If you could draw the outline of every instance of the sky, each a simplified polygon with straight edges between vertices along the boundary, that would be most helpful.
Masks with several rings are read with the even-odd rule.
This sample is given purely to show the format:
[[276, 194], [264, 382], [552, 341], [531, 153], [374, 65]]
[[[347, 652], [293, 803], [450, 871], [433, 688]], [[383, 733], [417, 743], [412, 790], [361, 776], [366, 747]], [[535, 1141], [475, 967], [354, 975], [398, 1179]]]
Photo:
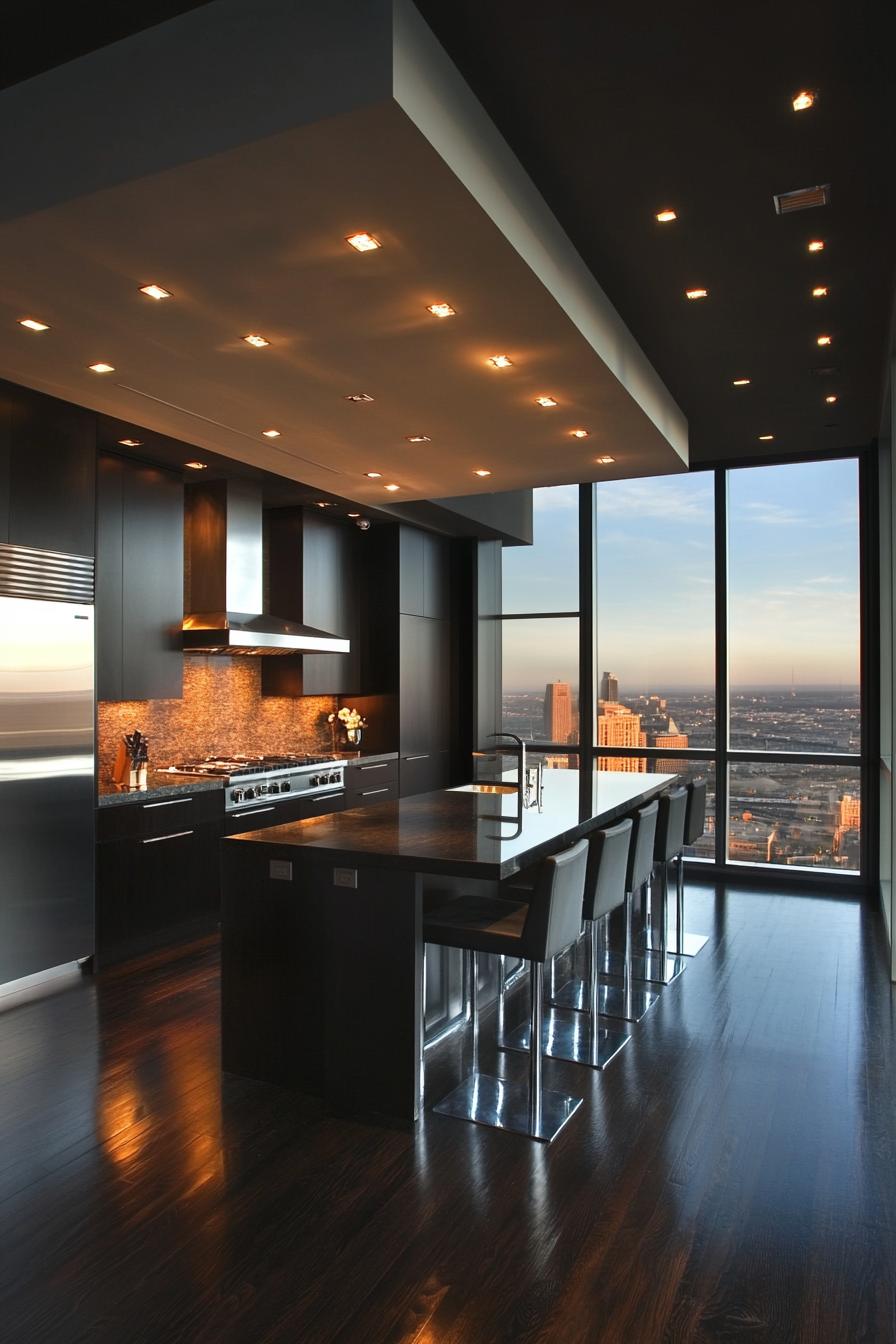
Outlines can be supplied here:
[[[739, 469], [729, 472], [729, 654], [732, 685], [855, 686], [859, 679], [858, 467], [855, 459]], [[714, 678], [713, 474], [695, 474], [603, 483], [597, 487], [597, 668], [615, 672], [632, 691], [710, 687]], [[504, 550], [504, 611], [577, 610], [577, 487], [564, 486], [535, 491], [535, 545]], [[540, 689], [549, 679], [576, 681], [576, 634], [574, 621], [504, 622], [505, 690]]]

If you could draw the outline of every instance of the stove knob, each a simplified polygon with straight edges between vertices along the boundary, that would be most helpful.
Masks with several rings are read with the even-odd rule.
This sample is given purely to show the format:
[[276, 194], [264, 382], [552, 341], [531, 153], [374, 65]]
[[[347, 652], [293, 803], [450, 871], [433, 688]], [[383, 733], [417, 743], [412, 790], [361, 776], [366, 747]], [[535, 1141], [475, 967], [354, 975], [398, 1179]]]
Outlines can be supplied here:
[[254, 787], [250, 787], [245, 789], [244, 794], [245, 799], [248, 800], [254, 799], [256, 796], [256, 791]]
[[280, 791], [280, 786], [278, 782], [273, 782], [269, 784], [267, 792], [270, 794], [278, 794]]
[[310, 778], [310, 784], [312, 787], [319, 786], [321, 782], [321, 777], [318, 775], [312, 775]]
[[340, 775], [337, 771], [328, 775], [328, 782], [331, 784], [340, 784]]
[[244, 795], [243, 789], [237, 788], [232, 791], [231, 798], [234, 803], [239, 803], [243, 801]]
[[289, 781], [283, 781], [280, 786], [280, 793], [291, 792], [291, 785]]

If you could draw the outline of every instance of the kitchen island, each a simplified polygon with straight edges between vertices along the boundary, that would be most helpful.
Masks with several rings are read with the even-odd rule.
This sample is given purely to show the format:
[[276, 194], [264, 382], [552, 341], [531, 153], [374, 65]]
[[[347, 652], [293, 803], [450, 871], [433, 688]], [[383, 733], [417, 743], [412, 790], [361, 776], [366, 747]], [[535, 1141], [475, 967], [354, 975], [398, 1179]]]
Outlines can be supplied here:
[[543, 810], [519, 809], [517, 793], [444, 790], [228, 837], [222, 843], [222, 1048], [224, 1069], [320, 1094], [336, 1109], [376, 1113], [412, 1123], [418, 1116], [420, 1082], [423, 945], [421, 934], [423, 894], [428, 876], [444, 880], [500, 882], [627, 813], [667, 789], [677, 776], [594, 772], [590, 801], [581, 802], [578, 771], [546, 771]]

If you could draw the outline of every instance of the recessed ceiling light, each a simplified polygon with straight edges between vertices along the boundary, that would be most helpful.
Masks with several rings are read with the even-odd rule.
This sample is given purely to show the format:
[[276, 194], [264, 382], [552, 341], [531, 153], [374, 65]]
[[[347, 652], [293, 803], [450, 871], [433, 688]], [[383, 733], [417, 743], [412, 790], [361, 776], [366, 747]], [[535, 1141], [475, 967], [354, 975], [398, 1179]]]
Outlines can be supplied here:
[[486, 469], [475, 469], [474, 472], [478, 477], [488, 477], [492, 474], [490, 470]]
[[400, 489], [399, 485], [392, 483], [393, 484], [388, 484], [384, 487], [386, 491], [393, 492], [397, 491]]
[[583, 439], [589, 436], [590, 431], [589, 430], [581, 428], [570, 430], [570, 435], [578, 439]]
[[99, 374], [104, 374], [114, 371], [114, 366], [103, 362], [99, 362], [88, 366], [89, 369]]
[[615, 458], [609, 455], [602, 455], [596, 459], [596, 463], [602, 465], [607, 465], [615, 463]]
[[381, 245], [380, 241], [374, 236], [366, 232], [359, 232], [346, 237], [346, 241], [356, 250], [360, 252], [366, 252], [379, 249]]
[[828, 404], [834, 404], [837, 402], [838, 398], [836, 394], [830, 394], [825, 397], [825, 402]]
[[331, 506], [331, 502], [327, 501], [316, 501], [318, 508], [324, 509]]
[[732, 385], [736, 387], [750, 385], [751, 381], [749, 378], [740, 378], [732, 380]]
[[512, 366], [512, 360], [505, 354], [500, 354], [488, 358], [488, 362], [496, 368], [507, 368]]
[[192, 460], [184, 463], [185, 468], [193, 470], [203, 470], [207, 468], [207, 464], [197, 460]]
[[822, 298], [828, 296], [829, 291], [827, 286], [817, 286], [812, 289], [812, 298]]
[[775, 438], [773, 434], [758, 435], [759, 441], [764, 441], [762, 442], [771, 441]]
[[37, 319], [28, 317], [23, 319], [18, 320], [19, 324], [28, 329], [37, 332], [45, 331], [49, 329], [49, 324], [44, 323]]
[[794, 111], [799, 111], [806, 110], [812, 107], [816, 101], [817, 95], [814, 91], [808, 90], [801, 90], [792, 97], [792, 106]]
[[361, 517], [360, 513], [356, 512], [349, 512], [346, 516], [353, 519]]
[[130, 447], [142, 446], [142, 441], [131, 438], [124, 438], [118, 441], [120, 445]]
[[256, 333], [250, 333], [240, 338], [246, 343], [256, 348], [263, 348], [270, 345], [270, 341], [261, 335]]
[[281, 436], [281, 431], [272, 428], [262, 431], [264, 437], [267, 437], [272, 439]]
[[162, 300], [173, 296], [171, 292], [155, 283], [151, 283], [140, 287], [138, 291], [155, 300]]
[[427, 310], [434, 316], [441, 318], [449, 317], [456, 314], [456, 310], [447, 302], [438, 302], [427, 306]]
[[818, 346], [830, 346], [832, 343], [832, 337], [829, 335], [820, 335], [815, 339]]
[[688, 300], [696, 300], [706, 298], [708, 295], [708, 291], [704, 288], [697, 288], [693, 289], [685, 290], [685, 295]]
[[672, 209], [664, 209], [657, 213], [655, 217], [657, 221], [662, 223], [675, 221], [677, 218], [677, 212]]
[[406, 436], [406, 440], [411, 443], [420, 443], [431, 442], [430, 436], [420, 434], [416, 435], [412, 435]]
[[807, 246], [810, 253], [817, 253], [823, 251], [825, 247], [824, 241], [819, 239], [809, 241]]
[[344, 399], [350, 402], [359, 403], [370, 403], [374, 401], [374, 399], [371, 395], [364, 393], [346, 395]]
[[559, 403], [553, 397], [546, 395], [542, 395], [535, 398], [535, 401], [539, 406], [547, 408], [554, 407]]
[[364, 474], [371, 479], [381, 479], [382, 473], [375, 471], [371, 471]]

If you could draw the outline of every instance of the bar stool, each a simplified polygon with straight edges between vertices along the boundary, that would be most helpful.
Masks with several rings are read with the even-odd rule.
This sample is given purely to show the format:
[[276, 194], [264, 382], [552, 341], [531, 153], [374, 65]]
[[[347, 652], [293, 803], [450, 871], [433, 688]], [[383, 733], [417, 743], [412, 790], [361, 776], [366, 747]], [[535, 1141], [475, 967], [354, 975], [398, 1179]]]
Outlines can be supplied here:
[[686, 933], [684, 929], [684, 893], [683, 846], [695, 843], [704, 834], [706, 817], [707, 783], [705, 779], [698, 779], [688, 785], [688, 796], [684, 827], [683, 845], [676, 858], [676, 879], [677, 911], [676, 926], [677, 934], [675, 954], [691, 957], [696, 956], [708, 941], [707, 935]]
[[[633, 825], [631, 818], [625, 818], [615, 826], [595, 831], [590, 836], [582, 916], [590, 934], [589, 974], [587, 979], [573, 979], [556, 992], [550, 1001], [554, 1005], [544, 1020], [542, 1046], [546, 1055], [603, 1070], [631, 1038], [626, 1030], [612, 1030], [600, 1025], [600, 979], [604, 923], [609, 914], [625, 902], [626, 878]], [[504, 1042], [507, 1049], [529, 1050], [531, 1038], [530, 1024], [523, 1024]]]
[[533, 890], [522, 889], [517, 900], [509, 883], [506, 897], [462, 897], [424, 916], [423, 937], [426, 943], [463, 949], [468, 953], [472, 1028], [472, 1073], [433, 1108], [438, 1113], [524, 1134], [549, 1143], [581, 1104], [582, 1098], [543, 1088], [541, 1049], [530, 1050], [529, 1087], [479, 1072], [478, 954], [482, 953], [519, 957], [530, 962], [530, 1027], [532, 1040], [542, 1041], [544, 964], [574, 943], [581, 932], [582, 907], [589, 846], [584, 838], [568, 849], [545, 859]]
[[[686, 812], [690, 795], [686, 787], [678, 786], [670, 789], [658, 798], [658, 814], [653, 853], [653, 869], [644, 938], [645, 955], [635, 963], [635, 976], [651, 983], [669, 984], [681, 973], [687, 963], [683, 957], [672, 952], [668, 946], [668, 865], [671, 860], [680, 856], [684, 843]], [[659, 918], [655, 926], [652, 919], [654, 884], [658, 873], [660, 880]]]
[[600, 985], [599, 1002], [601, 1015], [633, 1022], [639, 1021], [659, 997], [659, 991], [633, 986], [634, 981], [632, 922], [634, 894], [642, 891], [651, 877], [657, 820], [659, 809], [659, 803], [655, 800], [632, 813], [633, 827], [627, 865], [625, 884], [625, 941], [622, 965], [623, 986]]

